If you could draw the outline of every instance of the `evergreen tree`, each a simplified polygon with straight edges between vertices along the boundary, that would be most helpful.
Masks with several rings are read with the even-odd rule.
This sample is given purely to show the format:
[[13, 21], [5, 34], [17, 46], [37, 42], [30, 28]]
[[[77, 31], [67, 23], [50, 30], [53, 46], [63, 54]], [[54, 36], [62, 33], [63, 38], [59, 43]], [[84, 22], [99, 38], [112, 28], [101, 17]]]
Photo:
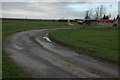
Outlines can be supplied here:
[[107, 14], [106, 19], [107, 20], [109, 20], [109, 16]]
[[116, 20], [119, 18], [119, 15], [117, 15]]
[[107, 19], [106, 18], [105, 14], [104, 13], [103, 20]]
[[115, 16], [113, 20], [117, 20], [115, 18]]

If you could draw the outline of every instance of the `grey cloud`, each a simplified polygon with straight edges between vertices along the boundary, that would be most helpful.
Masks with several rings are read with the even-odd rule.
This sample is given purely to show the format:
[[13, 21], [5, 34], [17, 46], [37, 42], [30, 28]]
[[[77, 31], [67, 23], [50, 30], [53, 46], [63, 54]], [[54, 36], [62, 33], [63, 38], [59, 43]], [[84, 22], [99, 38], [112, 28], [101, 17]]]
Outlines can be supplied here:
[[2, 2], [119, 2], [119, 0], [2, 0]]
[[[70, 3], [64, 2], [60, 3], [56, 2], [37, 2], [33, 3], [29, 2], [3, 2], [3, 7], [2, 5], [3, 9], [3, 15], [6, 16], [14, 16], [18, 17], [16, 16], [21, 17], [23, 15], [23, 16], [28, 15], [30, 16], [28, 17], [38, 17], [39, 15], [39, 18], [62, 18], [60, 17], [69, 18], [78, 17], [83, 13], [79, 12], [76, 12], [72, 9], [68, 8], [67, 6], [71, 4], [77, 4], [75, 3]], [[22, 12], [26, 13], [27, 14], [22, 14], [24, 13]], [[80, 3], [78, 4], [82, 4], [84, 3]], [[17, 13], [14, 13], [15, 12]], [[28, 14], [29, 13], [31, 14]]]
[[39, 7], [39, 9], [35, 7], [32, 7], [32, 3], [26, 2], [3, 2], [2, 5], [3, 10], [8, 10], [15, 9], [22, 10], [20, 9], [27, 11], [45, 11], [43, 9]]
[[[87, 3], [85, 2], [3, 2], [2, 5], [2, 11], [3, 17], [23, 17], [28, 16], [30, 18], [78, 18], [82, 17], [82, 19], [85, 15], [85, 11], [77, 11], [72, 8], [71, 8], [67, 6], [75, 4], [79, 4], [83, 6], [85, 6], [83, 5]], [[90, 5], [92, 4], [88, 3], [86, 4], [90, 4]]]

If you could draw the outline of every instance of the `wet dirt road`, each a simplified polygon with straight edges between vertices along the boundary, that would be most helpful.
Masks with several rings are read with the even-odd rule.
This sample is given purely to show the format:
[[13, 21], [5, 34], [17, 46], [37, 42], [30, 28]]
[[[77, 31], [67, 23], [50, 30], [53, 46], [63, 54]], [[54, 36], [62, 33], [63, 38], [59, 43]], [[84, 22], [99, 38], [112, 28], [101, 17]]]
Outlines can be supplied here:
[[101, 77], [108, 78], [118, 77], [118, 71], [117, 66], [106, 63], [96, 60], [93, 59], [87, 56], [82, 54], [78, 54], [66, 47], [60, 45], [52, 41], [53, 42], [50, 42], [45, 39], [45, 37], [47, 38], [49, 32], [54, 30], [63, 29], [68, 29], [66, 28], [55, 28], [53, 29], [49, 29], [33, 30], [25, 31], [16, 33], [8, 37], [3, 44], [3, 46], [5, 50], [8, 54], [14, 61], [14, 62], [26, 72], [31, 75], [32, 75], [33, 78], [97, 78]]

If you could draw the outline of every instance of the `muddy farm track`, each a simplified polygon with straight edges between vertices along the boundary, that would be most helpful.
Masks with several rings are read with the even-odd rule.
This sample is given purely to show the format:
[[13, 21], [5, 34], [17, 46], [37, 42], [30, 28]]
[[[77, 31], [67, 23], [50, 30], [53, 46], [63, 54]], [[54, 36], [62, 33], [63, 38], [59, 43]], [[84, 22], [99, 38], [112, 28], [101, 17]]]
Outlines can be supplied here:
[[48, 29], [34, 30], [25, 31], [16, 33], [10, 36], [4, 41], [3, 45], [4, 49], [12, 60], [27, 73], [31, 75], [32, 75], [33, 78], [97, 78], [101, 77], [108, 78], [118, 77], [118, 71], [117, 67], [100, 61], [92, 59], [92, 58], [82, 54], [78, 54], [66, 47], [60, 45], [52, 41], [52, 42], [47, 41], [47, 37], [49, 32], [54, 30], [63, 29], [68, 29], [66, 28], [56, 28], [52, 29]]

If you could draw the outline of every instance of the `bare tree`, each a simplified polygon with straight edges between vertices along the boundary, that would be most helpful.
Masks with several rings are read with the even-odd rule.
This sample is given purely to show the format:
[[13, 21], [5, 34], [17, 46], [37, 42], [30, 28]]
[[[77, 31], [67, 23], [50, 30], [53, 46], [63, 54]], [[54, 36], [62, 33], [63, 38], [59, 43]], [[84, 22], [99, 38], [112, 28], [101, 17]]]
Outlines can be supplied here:
[[99, 10], [100, 11], [98, 6], [95, 10], [96, 17], [95, 18], [95, 19], [99, 19], [99, 12], [100, 14]]
[[86, 12], [85, 19], [91, 19], [93, 14], [93, 9], [88, 10]]
[[86, 14], [85, 17], [85, 19], [88, 19], [89, 16], [88, 15], [89, 11], [87, 10], [85, 14]]
[[106, 12], [106, 8], [102, 5], [100, 7], [100, 20]]
[[106, 9], [102, 4], [101, 6], [96, 8], [95, 11], [95, 15], [96, 13], [95, 17], [96, 15], [95, 19], [101, 19], [103, 16], [104, 15], [106, 14]]
[[109, 12], [108, 19], [112, 18], [111, 17], [111, 14]]

